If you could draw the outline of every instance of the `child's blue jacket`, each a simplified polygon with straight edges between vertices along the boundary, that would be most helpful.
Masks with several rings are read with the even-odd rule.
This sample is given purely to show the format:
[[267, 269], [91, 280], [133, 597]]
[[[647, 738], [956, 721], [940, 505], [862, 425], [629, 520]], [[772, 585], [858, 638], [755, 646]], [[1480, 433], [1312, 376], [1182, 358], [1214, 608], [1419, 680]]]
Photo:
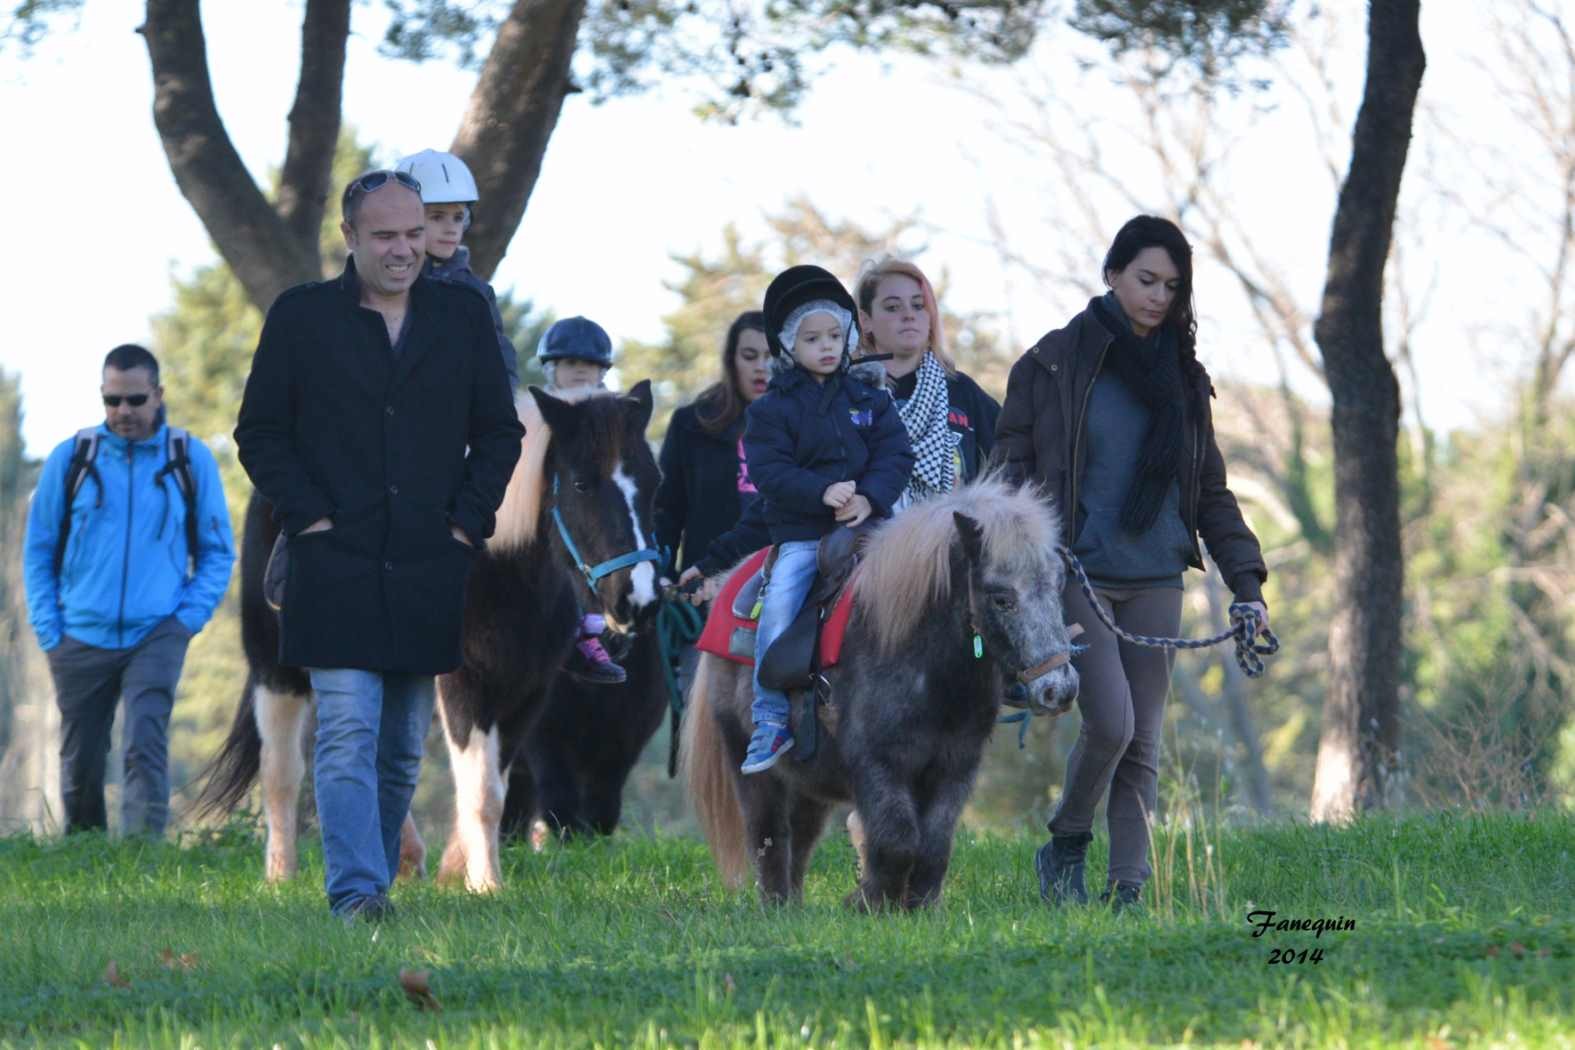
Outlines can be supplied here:
[[765, 515], [772, 543], [818, 539], [837, 526], [833, 510], [821, 501], [827, 486], [850, 479], [871, 504], [874, 516], [887, 516], [906, 485], [915, 461], [905, 426], [890, 396], [857, 380], [843, 369], [820, 384], [801, 368], [795, 367], [774, 377], [766, 393], [748, 407], [743, 441], [750, 477], [765, 500]]

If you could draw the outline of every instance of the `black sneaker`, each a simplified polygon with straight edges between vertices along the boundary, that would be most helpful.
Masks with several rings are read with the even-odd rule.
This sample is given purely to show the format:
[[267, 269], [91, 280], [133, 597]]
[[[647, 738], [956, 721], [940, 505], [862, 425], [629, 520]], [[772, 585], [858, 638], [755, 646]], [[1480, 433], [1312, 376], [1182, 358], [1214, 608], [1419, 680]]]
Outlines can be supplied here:
[[1100, 896], [1101, 903], [1110, 907], [1113, 913], [1118, 915], [1128, 911], [1141, 912], [1142, 908], [1140, 898], [1142, 884], [1118, 881], [1107, 886], [1106, 891]]
[[1038, 850], [1035, 856], [1035, 866], [1039, 880], [1041, 896], [1046, 902], [1057, 906], [1067, 903], [1088, 904], [1088, 896], [1085, 886], [1084, 869], [1087, 848], [1093, 837], [1091, 832], [1071, 835], [1055, 835]]
[[376, 924], [393, 919], [396, 913], [393, 903], [384, 893], [359, 898], [339, 914], [348, 923], [362, 922]]
[[615, 685], [625, 683], [627, 676], [625, 670], [612, 660], [598, 637], [588, 636], [579, 640], [564, 669], [571, 676], [585, 683], [599, 685]]

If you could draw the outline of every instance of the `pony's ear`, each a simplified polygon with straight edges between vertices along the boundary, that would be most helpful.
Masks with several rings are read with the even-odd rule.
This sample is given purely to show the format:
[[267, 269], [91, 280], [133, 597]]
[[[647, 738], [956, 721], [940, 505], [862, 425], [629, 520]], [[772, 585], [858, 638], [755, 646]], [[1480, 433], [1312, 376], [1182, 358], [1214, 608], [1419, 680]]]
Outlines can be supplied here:
[[553, 396], [537, 386], [531, 385], [528, 389], [538, 408], [544, 421], [552, 432], [560, 436], [565, 435], [573, 429], [577, 416], [571, 404]]
[[630, 406], [631, 412], [629, 422], [634, 433], [643, 434], [650, 420], [653, 409], [653, 400], [650, 379], [645, 379], [635, 384], [623, 397], [624, 402]]
[[960, 512], [954, 512], [954, 519], [963, 551], [969, 562], [975, 566], [983, 564], [983, 531], [977, 520]]

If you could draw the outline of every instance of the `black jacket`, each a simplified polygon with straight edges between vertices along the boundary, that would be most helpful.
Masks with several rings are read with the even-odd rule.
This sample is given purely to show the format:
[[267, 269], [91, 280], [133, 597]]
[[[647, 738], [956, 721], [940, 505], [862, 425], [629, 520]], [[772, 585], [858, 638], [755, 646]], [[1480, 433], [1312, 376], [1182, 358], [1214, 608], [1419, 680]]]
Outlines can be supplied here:
[[[957, 450], [962, 462], [960, 480], [966, 483], [979, 475], [993, 450], [1000, 405], [971, 378], [961, 372], [947, 379], [949, 411], [949, 428], [963, 436]], [[917, 372], [913, 372], [894, 383], [894, 396], [900, 400], [907, 400], [916, 389]]]
[[[450, 525], [458, 525], [477, 547], [487, 537], [519, 452], [522, 430], [510, 398], [486, 299], [468, 287], [419, 277], [411, 290], [408, 329], [396, 357], [380, 314], [360, 305], [353, 258], [339, 279], [298, 286], [280, 295], [268, 313], [246, 386], [235, 435], [240, 461], [291, 539], [281, 630], [281, 663], [292, 666], [435, 674], [458, 667], [465, 580], [476, 549], [451, 536]], [[334, 528], [302, 536], [300, 530], [327, 516]]]
[[[1035, 481], [1058, 506], [1065, 542], [1070, 546], [1078, 502], [1077, 490], [1086, 466], [1086, 410], [1093, 384], [1114, 339], [1086, 309], [1062, 328], [1049, 332], [1012, 367], [997, 430], [995, 453], [1011, 481]], [[1258, 540], [1247, 525], [1228, 485], [1224, 461], [1215, 439], [1210, 405], [1213, 389], [1207, 373], [1195, 357], [1182, 363], [1188, 391], [1186, 437], [1180, 468], [1181, 514], [1193, 542], [1188, 564], [1202, 569], [1199, 533], [1238, 601], [1261, 600], [1261, 585], [1268, 576]]]
[[497, 342], [505, 371], [511, 395], [518, 386], [518, 370], [516, 350], [504, 332], [503, 324], [494, 289], [469, 268], [469, 249], [461, 244], [448, 260], [439, 260], [432, 256], [427, 256], [423, 268], [424, 273], [438, 280], [467, 285], [481, 293], [487, 301]]
[[891, 397], [840, 371], [819, 384], [801, 368], [795, 367], [773, 378], [767, 392], [747, 408], [744, 441], [750, 478], [767, 502], [764, 509], [773, 543], [818, 539], [837, 526], [833, 510], [822, 501], [825, 488], [840, 481], [854, 480], [857, 493], [869, 499], [875, 517], [887, 516], [905, 486], [915, 460], [907, 434]]
[[734, 527], [745, 507], [756, 498], [743, 466], [742, 447], [743, 421], [742, 417], [721, 433], [711, 434], [701, 425], [697, 406], [692, 403], [674, 411], [660, 451], [661, 483], [655, 495], [655, 532], [659, 546], [673, 552], [679, 572], [700, 561], [716, 538]]

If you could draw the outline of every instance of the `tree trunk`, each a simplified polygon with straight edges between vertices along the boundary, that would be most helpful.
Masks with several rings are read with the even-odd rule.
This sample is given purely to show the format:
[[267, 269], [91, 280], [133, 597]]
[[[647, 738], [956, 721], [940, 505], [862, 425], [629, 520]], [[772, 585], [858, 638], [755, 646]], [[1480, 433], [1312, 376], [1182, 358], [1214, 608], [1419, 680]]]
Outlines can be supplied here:
[[1338, 200], [1321, 311], [1314, 330], [1331, 393], [1337, 515], [1334, 560], [1336, 607], [1328, 638], [1330, 674], [1311, 807], [1313, 821], [1344, 820], [1384, 804], [1399, 745], [1399, 682], [1403, 582], [1397, 446], [1400, 409], [1398, 382], [1383, 349], [1381, 310], [1384, 270], [1425, 59], [1419, 32], [1419, 0], [1371, 0], [1367, 79], [1354, 133], [1350, 167]]
[[263, 311], [289, 286], [322, 278], [318, 234], [338, 129], [350, 0], [309, 0], [303, 27], [302, 70], [291, 118], [290, 142], [279, 193], [279, 210], [269, 203], [238, 155], [217, 110], [209, 72], [198, 0], [148, 0], [142, 34], [147, 44], [154, 81], [154, 121], [176, 182], [251, 300]]
[[570, 88], [570, 63], [576, 47], [577, 32], [585, 11], [585, 0], [517, 0], [492, 46], [451, 149], [468, 164], [477, 182], [481, 202], [467, 236], [473, 271], [489, 280], [524, 216], [528, 200], [540, 173], [545, 151]]

